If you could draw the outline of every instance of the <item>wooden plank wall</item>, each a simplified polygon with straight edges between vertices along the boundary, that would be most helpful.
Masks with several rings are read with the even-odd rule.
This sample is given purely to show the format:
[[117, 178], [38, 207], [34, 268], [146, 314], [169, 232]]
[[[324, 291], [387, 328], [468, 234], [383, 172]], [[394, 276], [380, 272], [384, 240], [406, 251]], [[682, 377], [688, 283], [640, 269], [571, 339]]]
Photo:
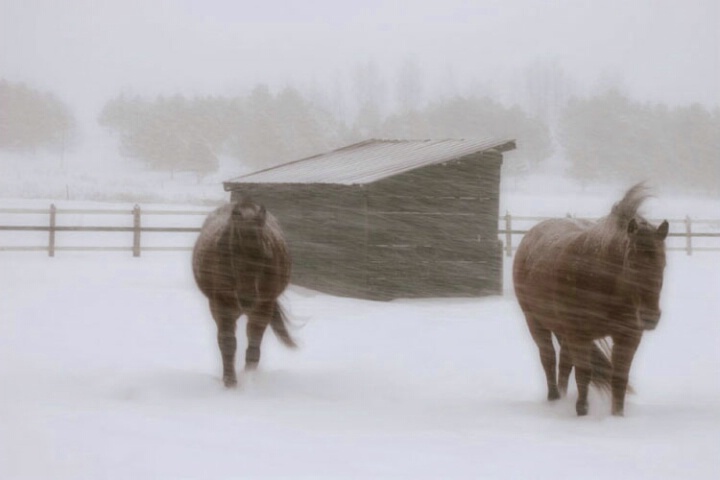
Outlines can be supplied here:
[[350, 186], [319, 184], [256, 184], [240, 185], [233, 193], [233, 200], [248, 193], [278, 218], [290, 244], [294, 260], [293, 282], [326, 292], [359, 297], [385, 299], [402, 297], [455, 296], [474, 296], [500, 293], [502, 288], [502, 246], [498, 239], [498, 208], [501, 153], [486, 153], [423, 168], [363, 186]]
[[243, 194], [250, 194], [252, 198], [266, 206], [267, 210], [277, 217], [287, 238], [293, 258], [293, 282], [306, 287], [340, 295], [365, 297], [366, 277], [364, 195], [360, 187], [319, 184], [312, 185], [301, 184], [297, 185], [243, 185], [241, 190], [233, 191], [233, 199]]
[[502, 156], [493, 154], [486, 156], [476, 155], [445, 164], [428, 167], [373, 184], [368, 195], [368, 251], [369, 289], [390, 297], [463, 296], [474, 296], [500, 293], [502, 289], [502, 245], [497, 241], [498, 225], [499, 175]]

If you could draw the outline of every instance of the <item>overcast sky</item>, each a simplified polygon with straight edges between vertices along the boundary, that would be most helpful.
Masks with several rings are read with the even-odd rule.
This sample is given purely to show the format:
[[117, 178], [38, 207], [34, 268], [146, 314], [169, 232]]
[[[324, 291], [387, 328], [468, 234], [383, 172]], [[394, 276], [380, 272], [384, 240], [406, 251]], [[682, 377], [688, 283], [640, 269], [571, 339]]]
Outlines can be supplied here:
[[585, 89], [604, 81], [616, 82], [637, 99], [677, 104], [699, 102], [712, 107], [720, 104], [720, 0], [565, 0], [547, 1], [515, 0], [415, 0], [364, 0], [360, 1], [316, 0], [285, 1], [271, 0], [0, 0], [0, 77], [52, 90], [77, 108], [94, 109], [122, 89], [138, 93], [233, 93], [258, 83], [328, 85], [352, 71], [357, 64], [371, 60], [388, 72], [409, 58], [418, 64], [433, 89], [446, 80], [465, 85], [508, 81], [536, 61], [555, 61]]

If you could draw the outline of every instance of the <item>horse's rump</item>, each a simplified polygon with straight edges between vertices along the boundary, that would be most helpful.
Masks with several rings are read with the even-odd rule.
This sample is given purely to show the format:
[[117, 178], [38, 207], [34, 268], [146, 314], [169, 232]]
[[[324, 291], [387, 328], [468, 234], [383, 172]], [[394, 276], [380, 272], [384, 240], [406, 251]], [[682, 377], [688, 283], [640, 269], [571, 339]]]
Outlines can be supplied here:
[[230, 203], [219, 207], [206, 218], [193, 250], [193, 271], [196, 282], [201, 291], [208, 297], [220, 294], [227, 296], [236, 294], [242, 279], [258, 293], [268, 296], [276, 297], [282, 293], [289, 283], [292, 265], [291, 257], [280, 226], [275, 217], [267, 212], [259, 239], [259, 243], [251, 254], [242, 251], [240, 246], [234, 244], [230, 232], [230, 225], [235, 204]]

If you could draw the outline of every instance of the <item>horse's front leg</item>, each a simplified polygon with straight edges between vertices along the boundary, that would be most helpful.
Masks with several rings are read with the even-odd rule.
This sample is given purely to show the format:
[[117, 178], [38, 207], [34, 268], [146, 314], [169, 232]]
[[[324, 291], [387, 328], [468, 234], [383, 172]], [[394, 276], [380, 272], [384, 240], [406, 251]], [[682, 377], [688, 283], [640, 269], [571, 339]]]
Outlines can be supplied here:
[[238, 307], [229, 302], [225, 302], [216, 299], [210, 301], [210, 309], [217, 326], [217, 341], [221, 353], [223, 369], [223, 381], [225, 386], [229, 388], [237, 386], [237, 379], [235, 369], [235, 357], [237, 345], [236, 334], [236, 322], [241, 313]]
[[562, 340], [560, 339], [559, 367], [558, 376], [558, 387], [561, 395], [566, 395], [568, 387], [569, 379], [572, 369], [572, 362], [570, 349], [567, 345], [563, 346]]
[[246, 357], [245, 370], [253, 370], [257, 368], [260, 358], [261, 353], [260, 349], [263, 337], [266, 329], [274, 312], [274, 302], [258, 301], [254, 306], [248, 316], [247, 326], [246, 330], [248, 342], [246, 353]]
[[578, 398], [576, 404], [576, 412], [578, 416], [583, 416], [588, 414], [588, 394], [592, 371], [591, 359], [592, 351], [592, 341], [577, 341], [572, 341], [569, 345], [571, 349], [572, 363], [575, 368], [575, 376], [578, 392]]
[[624, 416], [624, 403], [629, 377], [630, 368], [636, 351], [639, 345], [642, 335], [642, 331], [638, 331], [616, 336], [613, 336], [612, 362], [613, 368], [611, 384], [612, 384], [612, 414], [616, 416]]

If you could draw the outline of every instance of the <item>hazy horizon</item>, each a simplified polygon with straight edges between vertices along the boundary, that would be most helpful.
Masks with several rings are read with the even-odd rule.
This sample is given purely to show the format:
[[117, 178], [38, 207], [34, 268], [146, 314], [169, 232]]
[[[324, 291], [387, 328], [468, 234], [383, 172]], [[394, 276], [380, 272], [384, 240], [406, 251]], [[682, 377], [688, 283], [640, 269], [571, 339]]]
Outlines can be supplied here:
[[369, 1], [346, 4], [323, 0], [308, 0], [300, 4], [272, 0], [261, 3], [229, 0], [193, 1], [100, 1], [0, 0], [0, 77], [52, 91], [69, 103], [83, 124], [95, 116], [104, 102], [123, 91], [146, 96], [180, 93], [188, 95], [238, 94], [262, 82], [278, 89], [287, 84], [322, 91], [347, 87], [354, 69], [371, 61], [390, 83], [405, 61], [415, 64], [423, 78], [425, 95], [431, 98], [446, 93], [484, 93], [510, 102], [522, 87], [523, 73], [536, 64], [551, 63], [560, 67], [581, 94], [607, 83], [642, 101], [675, 105], [697, 103], [713, 108], [720, 105], [720, 4], [712, 0], [693, 0], [681, 3], [665, 0], [586, 2], [558, 1], [548, 5], [524, 0], [510, 2], [449, 0], [441, 2]]

